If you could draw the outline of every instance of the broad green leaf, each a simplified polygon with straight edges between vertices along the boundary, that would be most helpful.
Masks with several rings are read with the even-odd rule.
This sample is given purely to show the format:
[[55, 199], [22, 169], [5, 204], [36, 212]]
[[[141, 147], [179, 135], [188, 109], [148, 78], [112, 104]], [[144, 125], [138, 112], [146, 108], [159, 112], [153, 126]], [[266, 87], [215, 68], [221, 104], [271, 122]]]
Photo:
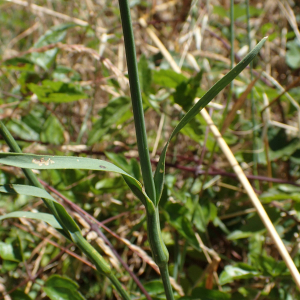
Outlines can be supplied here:
[[[269, 150], [269, 157], [271, 161], [281, 158], [285, 160], [288, 158], [296, 151], [300, 148], [299, 141], [299, 139], [295, 138], [291, 138], [287, 135], [285, 130], [276, 128], [277, 129], [271, 128], [268, 130]], [[262, 162], [264, 158], [265, 160], [265, 155], [261, 152]]]
[[8, 260], [3, 260], [2, 264], [2, 268], [0, 269], [4, 272], [8, 272], [11, 271], [16, 270], [17, 266], [18, 268], [19, 262], [16, 262]]
[[[181, 133], [187, 136], [191, 139], [198, 143], [203, 141], [204, 137], [204, 135], [203, 133], [206, 127], [205, 126], [205, 125], [200, 122], [201, 117], [202, 116], [198, 115], [189, 122], [181, 131]], [[209, 145], [206, 145], [206, 148], [210, 146]], [[207, 142], [207, 144], [209, 143], [209, 139]], [[208, 150], [209, 152], [209, 147]]]
[[300, 164], [300, 149], [299, 149], [295, 151], [290, 158], [291, 161], [295, 164]]
[[[245, 20], [246, 21], [247, 14], [246, 13], [246, 4], [244, 3], [240, 3], [242, 4], [238, 4], [234, 5], [234, 20], [238, 20], [241, 21]], [[253, 6], [249, 6], [249, 13], [250, 17], [255, 17], [261, 15], [264, 11], [263, 7], [262, 9], [261, 7], [260, 9]]]
[[3, 260], [7, 260], [15, 262], [19, 262], [23, 261], [23, 256], [22, 252], [21, 243], [19, 237], [17, 237], [15, 238], [9, 242], [0, 242], [0, 256]]
[[193, 289], [192, 294], [192, 298], [194, 299], [209, 300], [226, 300], [231, 298], [231, 295], [217, 290], [212, 290], [201, 287], [196, 287], [198, 288]]
[[112, 163], [126, 172], [129, 173], [131, 172], [131, 167], [125, 157], [122, 153], [106, 152], [105, 153], [106, 157], [111, 161], [112, 161]]
[[229, 13], [228, 10], [227, 10], [222, 6], [214, 5], [213, 8], [213, 13], [214, 15], [218, 15], [222, 17], [229, 17]]
[[82, 300], [86, 299], [78, 292], [78, 284], [72, 280], [66, 277], [58, 276], [60, 275], [52, 275], [46, 282], [43, 288], [44, 291], [51, 300]]
[[[236, 297], [233, 297], [233, 300], [238, 300], [242, 298], [240, 297], [244, 297], [241, 299], [250, 300], [255, 299], [256, 295], [257, 297], [257, 293], [258, 293], [256, 288], [250, 287], [249, 287], [242, 286], [237, 289], [238, 293]], [[273, 298], [272, 300], [277, 300]]]
[[138, 180], [141, 179], [141, 174], [140, 167], [138, 161], [134, 158], [133, 158], [128, 162], [124, 155], [122, 153], [106, 152], [105, 153], [106, 157], [114, 164], [125, 171], [127, 173], [131, 175]]
[[228, 240], [234, 240], [248, 238], [252, 236], [253, 236], [254, 233], [253, 232], [237, 230], [234, 230], [234, 231], [230, 233], [227, 237]]
[[153, 71], [153, 82], [165, 88], [175, 88], [181, 83], [187, 80], [187, 79], [185, 76], [174, 71], [169, 69], [167, 70], [161, 69], [158, 71]]
[[122, 175], [127, 184], [133, 192], [143, 203], [148, 209], [153, 210], [153, 205], [151, 201], [143, 191], [141, 183], [133, 177], [124, 171], [113, 164], [109, 162], [101, 160], [82, 157], [60, 156], [38, 155], [31, 154], [7, 153], [0, 153], [0, 163], [7, 165], [23, 168], [32, 169], [79, 169], [112, 172], [118, 173]]
[[292, 193], [298, 193], [299, 195], [300, 191], [300, 186], [295, 186], [287, 184], [279, 184], [277, 187], [279, 191], [280, 191], [290, 194], [290, 193], [294, 194]]
[[[253, 232], [251, 233], [257, 232], [262, 230], [266, 230], [266, 229], [258, 214], [257, 213], [253, 214], [250, 214], [246, 217], [243, 218], [243, 225], [238, 229], [244, 232]], [[265, 209], [267, 213], [273, 224], [277, 222], [277, 221], [280, 217], [280, 212], [277, 208], [269, 207], [265, 207]]]
[[39, 134], [27, 125], [23, 120], [11, 119], [7, 124], [7, 129], [8, 127], [9, 131], [21, 138], [27, 140], [31, 140], [38, 141], [39, 139]]
[[[66, 35], [66, 31], [70, 28], [74, 27], [79, 25], [73, 23], [69, 23], [67, 24], [63, 24], [56, 26], [51, 27], [44, 35], [40, 37], [38, 41], [34, 44], [34, 48], [38, 48], [63, 41]], [[55, 59], [59, 48], [55, 48], [44, 52], [35, 52], [31, 53], [30, 60], [41, 67], [45, 70], [48, 70], [50, 66], [51, 66]]]
[[43, 126], [41, 126], [45, 121], [45, 117], [44, 110], [41, 106], [40, 108], [36, 110], [32, 110], [22, 118], [22, 120], [26, 125], [37, 133], [40, 134]]
[[253, 266], [262, 271], [264, 276], [269, 276], [276, 277], [288, 272], [285, 264], [284, 261], [279, 261], [270, 256], [259, 254], [251, 254], [250, 256]]
[[26, 86], [30, 89], [29, 90], [36, 94], [39, 100], [39, 101], [47, 103], [51, 102], [58, 103], [63, 103], [76, 101], [82, 99], [89, 97], [82, 92], [80, 87], [72, 83], [67, 83], [56, 81], [44, 80], [41, 85], [30, 83]]
[[281, 191], [276, 188], [272, 188], [267, 191], [263, 193], [259, 196], [259, 199], [264, 203], [269, 203], [275, 200], [284, 200], [289, 199], [293, 200], [297, 202], [300, 202], [300, 194], [299, 192], [295, 193], [285, 193]]
[[154, 179], [156, 191], [156, 197], [157, 201], [156, 205], [158, 205], [161, 195], [163, 189], [165, 169], [165, 162], [166, 152], [169, 144], [172, 138], [193, 118], [222, 90], [236, 77], [243, 71], [246, 67], [255, 57], [265, 42], [267, 38], [265, 38], [260, 41], [252, 51], [240, 62], [228, 73], [211, 88], [185, 115], [178, 124], [173, 131], [166, 144], [162, 152], [154, 175]]
[[40, 134], [41, 138], [41, 141], [45, 143], [49, 143], [55, 145], [59, 145], [63, 144], [64, 140], [64, 130], [62, 125], [56, 117], [52, 114], [51, 114], [44, 123], [42, 127], [42, 130]]
[[164, 288], [162, 282], [158, 280], [154, 280], [149, 282], [148, 281], [145, 285], [144, 283], [145, 290], [146, 289], [150, 295], [154, 295], [155, 296], [164, 292]]
[[284, 160], [290, 159], [289, 158], [290, 156], [300, 148], [299, 141], [299, 139], [295, 138], [290, 141], [288, 141], [285, 143], [284, 143], [282, 148], [274, 151], [270, 146], [269, 151], [269, 159], [272, 161], [274, 161], [281, 158]]
[[38, 40], [34, 45], [36, 48], [55, 43], [62, 41], [66, 33], [66, 30], [79, 26], [81, 26], [80, 25], [73, 23], [65, 23], [55, 26], [52, 27], [48, 30], [47, 30], [45, 34], [41, 36]]
[[221, 274], [219, 278], [220, 284], [223, 285], [234, 281], [235, 280], [240, 279], [244, 279], [256, 277], [260, 275], [261, 275], [261, 273], [251, 266], [244, 263], [239, 263], [241, 264], [236, 264], [235, 266], [229, 265], [230, 266], [225, 266], [225, 269]]
[[[240, 3], [242, 4], [238, 4], [234, 5], [234, 20], [240, 19], [238, 20], [240, 21], [246, 18], [246, 10], [245, 3]], [[222, 17], [226, 17], [230, 18], [230, 14], [228, 9], [226, 9], [222, 6], [214, 6], [213, 9], [213, 13], [216, 14], [217, 14]], [[264, 10], [263, 9], [259, 9], [253, 6], [250, 6], [249, 9], [250, 17], [258, 16], [263, 13]]]
[[150, 90], [152, 79], [152, 74], [150, 69], [148, 65], [148, 62], [145, 56], [143, 54], [140, 59], [138, 64], [138, 68], [140, 84], [142, 92], [146, 94], [147, 96], [150, 92]]
[[64, 287], [71, 290], [77, 290], [79, 286], [78, 285], [78, 284], [69, 278], [60, 276], [58, 275], [54, 275], [50, 277], [49, 277], [44, 286], [45, 287]]
[[199, 243], [198, 242], [192, 227], [192, 224], [188, 218], [186, 217], [187, 213], [187, 208], [183, 206], [178, 203], [167, 203], [165, 207], [165, 214], [168, 221], [188, 242], [196, 248], [198, 248]]
[[140, 181], [142, 180], [141, 169], [138, 161], [136, 160], [138, 159], [132, 158], [130, 161], [131, 170], [133, 177]]
[[107, 189], [115, 190], [119, 188], [124, 189], [124, 187], [126, 188], [125, 184], [121, 177], [114, 177], [112, 178], [105, 178], [99, 181], [95, 184], [95, 189], [98, 190], [105, 190], [102, 192], [107, 192]]
[[59, 224], [53, 215], [45, 213], [36, 213], [24, 211], [25, 212], [19, 211], [15, 211], [17, 212], [13, 212], [3, 215], [0, 216], [0, 221], [5, 219], [12, 218], [26, 218], [35, 219], [41, 221], [43, 221], [47, 223], [53, 227], [58, 229], [62, 229], [61, 225]]
[[187, 111], [192, 107], [194, 99], [195, 99], [197, 94], [197, 90], [200, 86], [203, 72], [202, 71], [198, 73], [195, 76], [190, 78], [189, 80], [181, 82], [180, 84], [176, 86], [176, 90], [173, 94], [173, 96], [174, 102], [181, 106], [183, 110]]
[[126, 114], [129, 109], [131, 104], [130, 102], [130, 98], [128, 97], [120, 97], [110, 100], [107, 106], [99, 111], [98, 114], [101, 118], [101, 127], [108, 127], [114, 124], [118, 125]]
[[25, 71], [32, 71], [34, 70], [34, 66], [32, 62], [28, 59], [23, 57], [17, 57], [10, 59], [6, 60], [2, 63], [7, 69]]
[[106, 133], [111, 126], [116, 126], [120, 124], [131, 117], [132, 113], [130, 109], [130, 99], [127, 97], [120, 97], [111, 100], [106, 107], [99, 111], [100, 118], [97, 120], [93, 126], [93, 128], [89, 134], [88, 143], [90, 145], [99, 142], [101, 137]]
[[24, 294], [26, 293], [20, 290], [16, 290], [10, 294], [11, 299], [14, 300], [31, 300], [33, 299], [29, 297], [28, 294]]
[[264, 246], [265, 240], [263, 236], [263, 233], [252, 233], [248, 240], [249, 244], [248, 249], [249, 247], [249, 254], [247, 255], [260, 254], [263, 252], [263, 248]]
[[196, 285], [197, 283], [204, 274], [204, 270], [199, 266], [196, 264], [191, 264], [185, 272], [186, 273], [186, 277], [191, 281], [192, 285], [193, 287], [195, 283]]
[[287, 42], [287, 46], [288, 50], [286, 53], [286, 61], [287, 63], [291, 68], [296, 69], [300, 67], [300, 43], [296, 37], [293, 41], [291, 41]]

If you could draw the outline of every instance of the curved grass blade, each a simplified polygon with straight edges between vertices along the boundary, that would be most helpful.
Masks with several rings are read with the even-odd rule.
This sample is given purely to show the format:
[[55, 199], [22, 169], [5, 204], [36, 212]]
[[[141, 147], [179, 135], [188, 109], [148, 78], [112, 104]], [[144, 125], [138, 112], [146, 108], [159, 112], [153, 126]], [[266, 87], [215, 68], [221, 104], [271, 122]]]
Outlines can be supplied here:
[[0, 185], [0, 192], [2, 193], [17, 194], [29, 196], [38, 197], [48, 199], [52, 201], [57, 202], [46, 190], [36, 187], [32, 186], [15, 184], [8, 184], [4, 185]]
[[204, 108], [209, 102], [235, 78], [240, 74], [255, 57], [261, 49], [267, 38], [267, 36], [261, 40], [251, 52], [220, 80], [210, 88], [208, 92], [192, 107], [180, 121], [177, 125], [173, 131], [166, 144], [161, 154], [154, 176], [154, 180], [156, 192], [156, 196], [157, 202], [154, 204], [157, 206], [161, 197], [164, 182], [165, 172], [165, 162], [166, 152], [169, 144], [172, 138], [193, 118], [198, 114], [200, 110]]
[[0, 153], [0, 163], [7, 165], [28, 169], [76, 169], [95, 170], [100, 171], [113, 172], [118, 173], [122, 175], [125, 181], [134, 194], [138, 197], [143, 204], [152, 211], [154, 208], [152, 201], [151, 201], [143, 190], [141, 183], [133, 177], [120, 168], [109, 162], [101, 160], [83, 157], [59, 156], [40, 155], [17, 153]]
[[[15, 184], [9, 184], [5, 185], [0, 185], [0, 193], [4, 193], [15, 194], [30, 196], [47, 199], [55, 202], [59, 205], [62, 205], [56, 201], [46, 190], [32, 186]], [[53, 215], [45, 213], [36, 213], [25, 211], [16, 211], [0, 216], [0, 220], [11, 218], [21, 218], [21, 217], [34, 219], [39, 220], [46, 222], [53, 227], [58, 229], [62, 229], [62, 227]]]
[[51, 226], [57, 229], [62, 229], [61, 225], [59, 224], [53, 215], [45, 213], [36, 213], [25, 211], [17, 211], [13, 212], [0, 216], [0, 221], [10, 218], [26, 218], [33, 219], [46, 222], [47, 223]]

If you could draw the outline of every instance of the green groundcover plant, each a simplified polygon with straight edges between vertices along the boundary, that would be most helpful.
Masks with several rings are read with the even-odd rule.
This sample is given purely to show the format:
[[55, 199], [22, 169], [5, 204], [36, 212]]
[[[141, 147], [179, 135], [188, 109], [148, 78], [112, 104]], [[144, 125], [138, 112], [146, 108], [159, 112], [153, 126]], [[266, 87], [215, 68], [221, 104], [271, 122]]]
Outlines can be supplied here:
[[[160, 270], [166, 299], [170, 300], [174, 297], [169, 275], [168, 266], [169, 254], [162, 238], [159, 216], [159, 205], [162, 195], [165, 177], [165, 162], [168, 146], [172, 138], [176, 136], [201, 110], [246, 68], [255, 57], [267, 39], [263, 38], [248, 55], [220, 80], [207, 91], [202, 98], [187, 111], [175, 128], [165, 144], [153, 176], [150, 160], [144, 116], [144, 112], [140, 88], [132, 24], [129, 5], [127, 0], [119, 0], [125, 46], [132, 104], [140, 164], [142, 173], [143, 183], [115, 165], [106, 161], [82, 157], [58, 156], [23, 154], [15, 140], [2, 122], [0, 124], [0, 132], [12, 151], [8, 153], [0, 153], [0, 164], [22, 168], [31, 185], [10, 184], [1, 186], [0, 191], [6, 193], [25, 195], [42, 198], [51, 214], [24, 212], [15, 212], [2, 216], [0, 220], [13, 217], [23, 217], [39, 219], [45, 221], [56, 229], [65, 237], [76, 245], [96, 267], [97, 271], [107, 277], [123, 299], [131, 299], [130, 292], [126, 291], [115, 275], [111, 267], [95, 248], [84, 238], [78, 225], [61, 204], [56, 201], [43, 187], [31, 169], [43, 170], [48, 169], [73, 169], [94, 170], [102, 172], [114, 172], [121, 175], [132, 192], [146, 208], [148, 238], [154, 260]], [[69, 299], [82, 299], [77, 291], [78, 287], [73, 282], [56, 275], [49, 280], [44, 288], [45, 293], [52, 298], [62, 289], [69, 295]], [[74, 97], [82, 97], [81, 93], [74, 91]], [[73, 87], [67, 86], [60, 89]]]

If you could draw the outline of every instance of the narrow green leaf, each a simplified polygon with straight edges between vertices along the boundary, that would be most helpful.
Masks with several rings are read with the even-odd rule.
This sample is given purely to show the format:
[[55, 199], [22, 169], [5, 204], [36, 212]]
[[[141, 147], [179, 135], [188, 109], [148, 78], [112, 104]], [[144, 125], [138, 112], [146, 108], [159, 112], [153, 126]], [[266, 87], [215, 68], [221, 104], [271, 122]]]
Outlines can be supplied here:
[[39, 155], [18, 153], [0, 153], [0, 163], [7, 165], [23, 168], [30, 169], [83, 169], [87, 170], [108, 171], [117, 173], [121, 174], [129, 187], [133, 192], [142, 202], [146, 206], [150, 209], [153, 210], [153, 205], [151, 201], [148, 197], [143, 191], [141, 183], [133, 177], [124, 171], [113, 164], [109, 162], [101, 160], [82, 157], [60, 156]]
[[161, 194], [163, 189], [165, 170], [165, 162], [166, 152], [169, 144], [172, 138], [193, 118], [222, 90], [243, 71], [246, 67], [255, 57], [258, 53], [265, 42], [267, 38], [261, 40], [251, 52], [239, 63], [228, 73], [220, 80], [199, 100], [186, 114], [180, 121], [173, 131], [166, 144], [161, 154], [154, 176], [154, 180], [156, 192], [156, 198], [157, 200], [156, 205], [158, 205]]
[[1, 185], [0, 188], [0, 192], [5, 193], [13, 194], [17, 194], [29, 196], [44, 198], [48, 199], [52, 201], [57, 202], [46, 190], [32, 186], [24, 185], [13, 184], [10, 184], [6, 185]]
[[[101, 160], [82, 157], [60, 156], [41, 155], [14, 153], [0, 153], [0, 163], [7, 165], [23, 168], [32, 169], [81, 169], [90, 170], [107, 171], [119, 173], [126, 176], [132, 177], [124, 171], [113, 164], [109, 162]], [[141, 188], [141, 182], [140, 184], [137, 180], [136, 185]]]
[[16, 211], [14, 212], [13, 212], [0, 216], [0, 221], [5, 219], [12, 218], [27, 218], [34, 219], [46, 222], [47, 223], [53, 227], [58, 229], [62, 229], [61, 225], [59, 224], [53, 215], [45, 213], [36, 213], [24, 211]]

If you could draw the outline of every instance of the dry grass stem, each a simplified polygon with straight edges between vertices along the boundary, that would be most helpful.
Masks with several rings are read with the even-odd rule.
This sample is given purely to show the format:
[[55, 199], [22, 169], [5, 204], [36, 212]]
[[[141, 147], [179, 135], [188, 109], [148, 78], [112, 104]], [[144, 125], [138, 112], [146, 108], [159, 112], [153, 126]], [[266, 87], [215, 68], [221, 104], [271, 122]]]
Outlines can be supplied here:
[[300, 275], [284, 244], [278, 234], [275, 228], [262, 205], [253, 189], [244, 173], [230, 149], [222, 137], [219, 131], [213, 122], [211, 118], [205, 109], [200, 112], [216, 139], [219, 146], [228, 160], [234, 171], [237, 175], [240, 181], [257, 211], [260, 217], [278, 250], [290, 271], [293, 278], [299, 289], [300, 287]]

